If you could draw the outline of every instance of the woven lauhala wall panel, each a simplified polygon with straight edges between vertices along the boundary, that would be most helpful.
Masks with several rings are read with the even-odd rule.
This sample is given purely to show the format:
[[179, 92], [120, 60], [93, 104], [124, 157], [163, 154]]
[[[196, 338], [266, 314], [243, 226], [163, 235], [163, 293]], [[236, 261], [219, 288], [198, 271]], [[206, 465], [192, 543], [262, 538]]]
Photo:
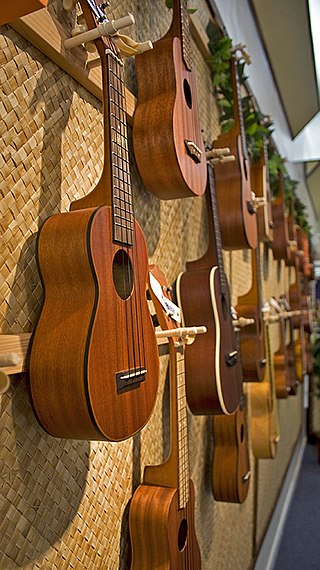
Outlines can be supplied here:
[[[1, 509], [0, 532], [1, 568], [51, 569], [88, 568], [126, 569], [130, 563], [128, 520], [129, 501], [142, 476], [144, 465], [161, 462], [168, 451], [169, 432], [168, 385], [167, 372], [168, 358], [160, 358], [160, 387], [155, 409], [150, 421], [140, 434], [120, 444], [79, 442], [55, 439], [44, 433], [35, 419], [29, 402], [27, 377], [14, 376], [10, 391], [1, 397], [0, 452], [1, 487]], [[36, 234], [41, 223], [51, 214], [68, 209], [71, 200], [87, 193], [98, 180], [102, 165], [101, 149], [103, 141], [101, 105], [97, 100], [8, 26], [1, 29], [0, 171], [1, 205], [1, 268], [0, 327], [4, 334], [33, 330], [43, 297], [34, 256]], [[243, 506], [214, 502], [211, 491], [211, 477], [213, 444], [212, 419], [188, 415], [190, 431], [190, 467], [196, 490], [196, 527], [204, 569], [244, 569], [250, 567], [254, 543], [260, 540], [269, 517], [300, 426], [300, 396], [280, 403], [282, 441], [277, 459], [260, 461], [257, 474], [255, 462], [251, 456], [252, 479], [248, 497]], [[145, 233], [150, 259], [163, 269], [169, 282], [173, 282], [188, 260], [195, 259], [205, 252], [207, 240], [207, 224], [204, 200], [200, 198], [161, 202], [145, 189], [132, 158], [132, 168], [135, 214]], [[135, 37], [156, 39], [165, 33], [170, 19], [164, 0], [152, 2], [125, 0], [119, 3], [111, 1], [110, 14], [114, 19], [131, 10], [136, 16]], [[201, 123], [207, 143], [215, 138], [219, 131], [217, 111], [214, 103], [209, 70], [198, 48], [194, 45], [195, 66], [198, 74]], [[230, 281], [233, 302], [251, 286], [251, 265], [249, 252], [225, 253], [226, 272]], [[274, 262], [269, 251], [268, 275], [264, 275], [266, 295], [286, 291], [289, 275]], [[49, 2], [49, 10], [66, 28], [71, 29], [72, 16], [66, 16], [60, 1]], [[126, 62], [127, 87], [135, 91], [134, 62]], [[210, 16], [205, 1], [198, 1], [199, 16], [204, 26]]]

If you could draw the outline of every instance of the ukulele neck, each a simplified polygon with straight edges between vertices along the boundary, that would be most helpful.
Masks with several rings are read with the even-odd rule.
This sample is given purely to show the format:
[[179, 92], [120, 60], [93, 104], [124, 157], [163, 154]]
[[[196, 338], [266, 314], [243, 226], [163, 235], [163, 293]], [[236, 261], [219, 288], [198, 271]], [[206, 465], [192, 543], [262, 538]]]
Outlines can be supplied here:
[[105, 63], [102, 67], [105, 92], [104, 111], [105, 159], [110, 169], [111, 194], [110, 199], [112, 209], [113, 231], [113, 241], [124, 246], [133, 246], [133, 216], [131, 184], [125, 104], [125, 91], [122, 61], [114, 49], [106, 49]]
[[244, 122], [242, 109], [241, 96], [241, 90], [237, 67], [238, 63], [235, 58], [231, 58], [230, 62], [231, 68], [231, 79], [233, 94], [233, 106], [234, 114], [235, 128], [238, 132], [240, 136], [241, 142], [242, 153], [244, 158], [248, 160], [248, 152], [247, 148], [245, 127]]
[[228, 290], [224, 268], [224, 263], [222, 249], [222, 243], [220, 225], [217, 206], [214, 172], [213, 167], [208, 163], [207, 168], [208, 179], [207, 186], [206, 195], [208, 210], [208, 227], [209, 239], [208, 254], [211, 258], [211, 265], [217, 265], [219, 270], [220, 278], [220, 283], [222, 291], [225, 292]]
[[190, 23], [189, 19], [188, 8], [188, 4], [187, 0], [173, 0], [173, 17], [171, 26], [170, 31], [170, 35], [177, 37], [181, 40], [182, 50], [182, 55], [184, 63], [187, 69], [191, 72], [193, 65], [193, 59], [191, 43]]
[[147, 484], [178, 489], [178, 497], [179, 509], [183, 509], [187, 504], [189, 497], [189, 466], [188, 447], [187, 416], [185, 382], [184, 355], [183, 346], [175, 347], [172, 337], [169, 341], [170, 365], [170, 453], [168, 459], [163, 463], [159, 465], [149, 466], [145, 467], [143, 482]]

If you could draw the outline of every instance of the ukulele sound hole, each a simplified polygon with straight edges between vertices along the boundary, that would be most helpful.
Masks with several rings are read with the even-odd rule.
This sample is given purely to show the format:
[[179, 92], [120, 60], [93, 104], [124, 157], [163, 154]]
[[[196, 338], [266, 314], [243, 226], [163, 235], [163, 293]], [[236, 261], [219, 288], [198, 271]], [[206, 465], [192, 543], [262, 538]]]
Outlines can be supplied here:
[[113, 261], [113, 279], [115, 288], [120, 298], [124, 300], [128, 299], [132, 292], [133, 286], [133, 270], [132, 266], [131, 261], [128, 255], [123, 249], [119, 249], [115, 255]]
[[182, 551], [185, 546], [187, 539], [188, 527], [187, 520], [185, 519], [183, 519], [180, 524], [178, 535], [178, 545], [179, 551]]
[[189, 109], [192, 109], [192, 98], [190, 85], [186, 79], [185, 78], [183, 84], [185, 100]]

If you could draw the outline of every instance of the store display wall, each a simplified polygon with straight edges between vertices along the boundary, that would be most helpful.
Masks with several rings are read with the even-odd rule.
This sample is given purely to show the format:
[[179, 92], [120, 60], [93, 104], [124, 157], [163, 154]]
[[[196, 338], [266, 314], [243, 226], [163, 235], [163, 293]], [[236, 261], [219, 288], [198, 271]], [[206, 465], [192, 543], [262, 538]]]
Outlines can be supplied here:
[[[128, 529], [128, 513], [130, 498], [141, 480], [144, 466], [162, 461], [168, 451], [168, 356], [161, 356], [159, 394], [151, 420], [140, 434], [121, 443], [58, 440], [46, 434], [37, 423], [29, 401], [27, 376], [13, 376], [10, 391], [0, 397], [1, 423], [0, 471], [1, 477], [0, 567], [5, 569], [90, 568], [126, 569], [130, 563], [130, 543]], [[40, 308], [42, 292], [35, 261], [35, 242], [38, 229], [48, 215], [69, 209], [70, 201], [86, 194], [98, 180], [102, 164], [102, 126], [101, 103], [9, 26], [1, 27], [1, 101], [1, 139], [0, 166], [2, 255], [0, 317], [1, 332], [6, 334], [32, 331]], [[190, 430], [190, 469], [196, 492], [196, 529], [201, 551], [203, 568], [240, 569], [250, 568], [257, 547], [262, 539], [296, 441], [301, 431], [301, 387], [297, 395], [279, 403], [281, 438], [276, 459], [255, 461], [251, 454], [252, 477], [248, 497], [242, 505], [214, 502], [211, 490], [211, 477], [213, 444], [212, 418], [188, 415]], [[206, 210], [203, 197], [161, 202], [144, 188], [131, 152], [132, 175], [135, 215], [145, 233], [150, 261], [159, 265], [171, 284], [184, 268], [187, 260], [198, 258], [206, 250], [207, 236]], [[165, 33], [171, 18], [163, 0], [149, 1], [111, 1], [110, 14], [115, 19], [130, 10], [136, 17], [135, 36], [141, 40], [155, 40]], [[219, 133], [218, 115], [213, 96], [209, 69], [197, 45], [193, 43], [199, 86], [200, 118], [205, 140], [210, 143]], [[231, 289], [233, 304], [250, 286], [250, 256], [247, 251], [225, 253], [225, 266]], [[267, 299], [271, 294], [286, 293], [293, 276], [283, 263], [274, 262], [271, 249], [264, 254], [263, 292]], [[60, 1], [49, 2], [49, 10], [67, 29], [71, 29], [72, 15], [66, 15]], [[203, 26], [211, 15], [205, 1], [197, 0], [198, 14]], [[134, 61], [126, 63], [127, 87], [135, 92]], [[271, 338], [273, 350], [277, 349], [276, 325]]]

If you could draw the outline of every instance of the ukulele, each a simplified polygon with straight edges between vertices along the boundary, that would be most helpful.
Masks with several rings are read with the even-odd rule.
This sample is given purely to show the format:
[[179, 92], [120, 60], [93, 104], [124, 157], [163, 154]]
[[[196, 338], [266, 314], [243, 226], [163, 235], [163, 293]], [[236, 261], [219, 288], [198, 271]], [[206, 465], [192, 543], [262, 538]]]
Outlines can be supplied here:
[[282, 174], [279, 171], [278, 178], [278, 196], [272, 200], [272, 213], [274, 226], [273, 229], [273, 238], [272, 247], [274, 259], [278, 260], [282, 259], [286, 261], [290, 258], [290, 247], [287, 215], [285, 211], [285, 200], [283, 180]]
[[217, 415], [213, 417], [214, 441], [212, 482], [212, 489], [215, 500], [219, 501], [237, 503], [243, 503], [247, 497], [251, 473], [248, 446], [247, 423], [247, 404], [245, 394], [243, 393], [240, 400], [240, 404], [238, 409], [233, 415]]
[[[30, 364], [31, 395], [36, 415], [43, 428], [52, 435], [66, 438], [119, 441], [133, 435], [145, 425], [151, 415], [157, 395], [159, 361], [156, 338], [146, 298], [148, 259], [145, 240], [141, 229], [133, 215], [126, 124], [123, 66], [118, 50], [109, 38], [100, 38], [95, 42], [101, 58], [104, 96], [104, 163], [102, 176], [98, 184], [86, 198], [73, 204], [73, 211], [50, 216], [39, 231], [37, 251], [40, 272], [45, 292], [43, 307], [33, 340]], [[107, 18], [104, 13], [93, 0], [82, 0], [81, 3], [87, 24], [90, 29]]]
[[289, 255], [285, 261], [286, 265], [296, 267], [296, 259], [299, 254], [297, 250], [298, 243], [297, 240], [297, 233], [295, 221], [294, 204], [294, 197], [292, 196], [290, 201], [289, 214], [287, 220], [288, 230], [289, 242], [290, 246]]
[[[293, 327], [290, 325], [291, 319], [289, 311], [284, 306], [285, 299], [283, 298], [278, 302], [274, 297], [270, 299], [270, 304], [279, 318], [279, 330], [280, 344], [279, 348], [274, 354], [273, 360], [274, 364], [274, 371], [276, 390], [276, 396], [281, 399], [286, 398], [291, 394], [296, 393], [296, 367], [294, 347], [293, 331]], [[287, 342], [287, 336], [289, 336], [289, 342]]]
[[[195, 499], [193, 482], [189, 478], [188, 441], [184, 370], [184, 348], [180, 338], [169, 336], [170, 372], [170, 454], [166, 461], [159, 465], [147, 466], [144, 471], [143, 483], [136, 489], [131, 502], [129, 516], [129, 525], [132, 549], [132, 557], [131, 570], [155, 570], [159, 568], [177, 570], [200, 570], [201, 566], [200, 552], [195, 532], [194, 513], [194, 503]], [[158, 288], [164, 297], [169, 297], [167, 284], [163, 274], [156, 266], [151, 266], [149, 278], [149, 290], [161, 328], [174, 330], [176, 326], [170, 315], [170, 309], [164, 309], [158, 294]]]
[[235, 155], [235, 160], [231, 162], [222, 162], [216, 165], [215, 170], [217, 193], [217, 202], [221, 226], [222, 244], [224, 249], [232, 249], [255, 248], [257, 244], [257, 222], [256, 210], [251, 190], [250, 175], [250, 166], [246, 143], [245, 129], [241, 106], [241, 99], [237, 68], [237, 61], [232, 57], [230, 61], [230, 69], [233, 93], [234, 126], [229, 132], [221, 134], [214, 143], [214, 148], [221, 147], [230, 148], [231, 155]]
[[173, 0], [173, 17], [171, 27], [165, 36], [154, 44], [154, 49], [139, 55], [135, 58], [138, 89], [138, 97], [133, 126], [133, 146], [138, 169], [146, 187], [159, 198], [164, 199], [180, 198], [204, 194], [206, 185], [206, 160], [198, 113], [198, 101], [196, 75], [193, 66], [187, 0]]
[[277, 444], [280, 438], [278, 413], [277, 409], [276, 392], [272, 354], [271, 352], [269, 323], [267, 319], [264, 323], [266, 344], [266, 348], [268, 367], [268, 374], [269, 378], [260, 383], [249, 383], [249, 392], [251, 396], [251, 419], [250, 427], [252, 450], [256, 458], [273, 458], [276, 456]]
[[263, 148], [260, 155], [259, 159], [250, 165], [251, 186], [255, 193], [257, 198], [258, 209], [257, 212], [258, 234], [259, 241], [269, 242], [273, 241], [273, 224], [270, 187], [268, 161], [267, 146], [266, 140], [264, 140]]
[[229, 414], [234, 412], [238, 406], [240, 401], [242, 380], [241, 375], [241, 365], [232, 321], [229, 285], [225, 274], [221, 244], [220, 226], [217, 211], [213, 167], [208, 162], [207, 171], [207, 183], [206, 196], [208, 216], [209, 238], [209, 243], [207, 251], [203, 257], [195, 261], [187, 262], [186, 271], [178, 276], [176, 284], [176, 292], [179, 305], [182, 309], [185, 326], [204, 324], [207, 328], [207, 334], [199, 336], [196, 343], [186, 346], [185, 354], [186, 366], [186, 382], [187, 400], [192, 413], [203, 415], [217, 413]]
[[288, 385], [290, 388], [289, 395], [295, 395], [297, 392], [297, 387], [300, 383], [299, 376], [298, 372], [300, 367], [300, 363], [296, 352], [295, 345], [293, 317], [290, 305], [286, 297], [282, 295], [279, 300], [280, 307], [285, 314], [286, 318], [286, 324], [289, 329], [289, 334], [287, 334], [288, 339], [287, 346], [287, 356], [288, 368], [290, 380], [288, 381]]
[[249, 292], [239, 297], [236, 311], [239, 317], [246, 317], [255, 321], [251, 324], [242, 329], [240, 338], [241, 356], [241, 360], [244, 382], [260, 382], [264, 379], [266, 362], [265, 347], [264, 330], [262, 312], [262, 288], [260, 270], [260, 251], [259, 246], [251, 252], [252, 262], [252, 285]]

